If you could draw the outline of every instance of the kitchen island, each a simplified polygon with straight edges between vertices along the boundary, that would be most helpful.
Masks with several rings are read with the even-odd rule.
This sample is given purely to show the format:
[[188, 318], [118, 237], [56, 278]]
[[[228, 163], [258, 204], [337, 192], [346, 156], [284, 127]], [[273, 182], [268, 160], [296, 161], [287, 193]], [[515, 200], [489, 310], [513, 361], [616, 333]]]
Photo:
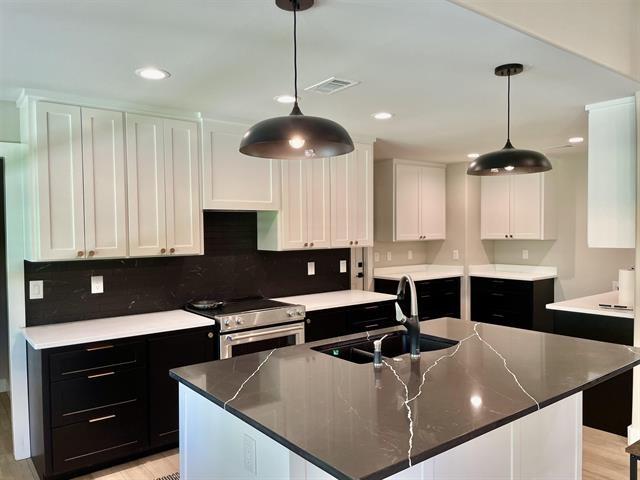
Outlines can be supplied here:
[[[434, 479], [581, 478], [581, 441], [582, 391], [640, 364], [640, 353], [630, 347], [453, 319], [440, 319], [421, 323], [421, 333], [450, 341], [448, 348], [422, 353], [420, 359], [412, 362], [407, 355], [385, 359], [382, 368], [375, 369], [371, 363], [358, 364], [315, 350], [325, 344], [350, 342], [366, 337], [365, 333], [175, 369], [170, 374], [180, 382], [180, 423], [181, 479], [209, 479]], [[397, 327], [369, 334], [373, 337], [404, 329]]]

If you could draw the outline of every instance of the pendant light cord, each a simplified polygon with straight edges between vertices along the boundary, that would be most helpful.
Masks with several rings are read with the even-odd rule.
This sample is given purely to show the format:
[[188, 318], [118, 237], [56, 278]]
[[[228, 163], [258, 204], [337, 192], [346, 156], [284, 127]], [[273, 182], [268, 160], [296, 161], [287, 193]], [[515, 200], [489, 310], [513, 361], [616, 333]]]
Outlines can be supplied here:
[[292, 5], [293, 9], [293, 48], [294, 52], [293, 58], [294, 62], [294, 96], [295, 100], [291, 115], [302, 115], [298, 105], [298, 80], [297, 57], [297, 17], [296, 12], [299, 7], [299, 0], [291, 0]]
[[509, 72], [508, 77], [508, 88], [507, 109], [507, 142], [510, 143], [510, 81], [511, 75]]

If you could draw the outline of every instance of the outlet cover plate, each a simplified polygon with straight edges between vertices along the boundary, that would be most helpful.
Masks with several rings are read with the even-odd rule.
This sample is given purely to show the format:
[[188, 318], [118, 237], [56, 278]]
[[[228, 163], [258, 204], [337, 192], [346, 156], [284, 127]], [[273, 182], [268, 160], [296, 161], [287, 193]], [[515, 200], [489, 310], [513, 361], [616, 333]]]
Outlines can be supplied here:
[[29, 281], [29, 299], [33, 300], [36, 299], [43, 299], [43, 280], [36, 280], [34, 281]]
[[347, 261], [345, 260], [340, 260], [339, 265], [340, 273], [346, 273], [347, 271]]
[[310, 276], [315, 275], [315, 262], [307, 262], [307, 274]]
[[91, 293], [94, 294], [100, 294], [104, 292], [103, 277], [104, 276], [91, 276]]

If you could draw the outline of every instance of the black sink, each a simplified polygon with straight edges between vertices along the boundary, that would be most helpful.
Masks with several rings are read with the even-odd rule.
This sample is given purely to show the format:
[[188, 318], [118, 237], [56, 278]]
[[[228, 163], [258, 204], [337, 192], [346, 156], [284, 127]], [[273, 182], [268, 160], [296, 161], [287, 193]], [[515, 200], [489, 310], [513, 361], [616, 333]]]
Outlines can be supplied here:
[[[347, 342], [342, 342], [315, 347], [314, 350], [324, 353], [328, 355], [348, 361], [361, 364], [373, 362], [374, 341], [382, 338], [383, 335], [372, 336], [367, 339], [359, 339]], [[387, 335], [382, 342], [382, 356], [388, 358], [396, 357], [410, 353], [410, 346], [409, 337], [407, 332], [395, 332]], [[420, 351], [424, 352], [440, 350], [454, 346], [459, 342], [443, 338], [422, 334], [420, 336]]]

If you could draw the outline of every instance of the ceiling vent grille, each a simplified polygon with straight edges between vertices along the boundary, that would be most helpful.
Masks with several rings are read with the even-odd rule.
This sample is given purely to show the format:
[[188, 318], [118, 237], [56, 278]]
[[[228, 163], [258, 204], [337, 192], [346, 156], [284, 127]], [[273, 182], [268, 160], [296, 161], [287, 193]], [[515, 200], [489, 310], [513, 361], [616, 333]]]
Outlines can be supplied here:
[[305, 88], [305, 91], [313, 91], [317, 93], [329, 95], [346, 89], [355, 86], [361, 82], [344, 79], [340, 79], [335, 77], [331, 77], [323, 81]]

